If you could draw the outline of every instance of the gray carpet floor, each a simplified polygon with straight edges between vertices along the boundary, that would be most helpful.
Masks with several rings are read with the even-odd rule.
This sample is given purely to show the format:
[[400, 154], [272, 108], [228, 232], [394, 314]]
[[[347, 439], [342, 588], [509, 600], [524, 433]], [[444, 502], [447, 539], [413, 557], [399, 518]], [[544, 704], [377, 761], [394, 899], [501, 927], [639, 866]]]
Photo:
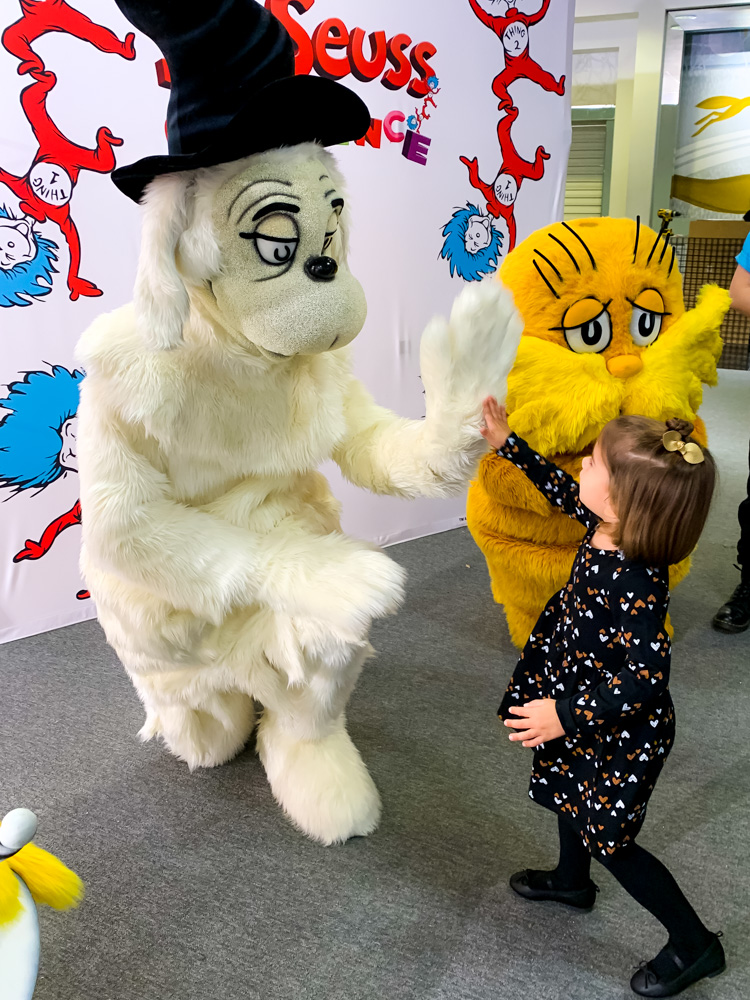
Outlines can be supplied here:
[[[565, 913], [550, 904], [528, 904], [513, 895], [506, 878], [520, 867], [554, 863], [555, 819], [526, 798], [530, 752], [509, 743], [494, 717], [515, 658], [500, 611], [492, 603], [485, 566], [465, 529], [394, 547], [390, 553], [409, 569], [409, 597], [399, 616], [378, 624], [373, 637], [379, 655], [367, 668], [350, 704], [350, 730], [384, 796], [384, 822], [372, 837], [327, 850], [308, 842], [290, 827], [274, 803], [252, 747], [226, 767], [192, 774], [159, 746], [135, 740], [143, 716], [135, 694], [95, 622], [0, 646], [0, 810], [26, 804], [40, 815], [39, 842], [77, 870], [87, 883], [87, 897], [79, 910], [65, 914], [41, 912], [42, 960], [37, 1000], [577, 1000], [626, 1000], [632, 967], [662, 947], [661, 927], [624, 894], [607, 872], [596, 870], [602, 891], [591, 915]], [[676, 633], [672, 688], [678, 715], [678, 742], [656, 789], [641, 842], [667, 862], [711, 928], [723, 929], [730, 965], [724, 976], [690, 989], [692, 1000], [746, 1000], [750, 995], [750, 750], [748, 744], [750, 633], [731, 638], [712, 631], [709, 618], [739, 581], [733, 568], [737, 504], [743, 495], [750, 419], [750, 374], [729, 372], [707, 396], [705, 411], [722, 474], [722, 488], [690, 576], [672, 595]]]

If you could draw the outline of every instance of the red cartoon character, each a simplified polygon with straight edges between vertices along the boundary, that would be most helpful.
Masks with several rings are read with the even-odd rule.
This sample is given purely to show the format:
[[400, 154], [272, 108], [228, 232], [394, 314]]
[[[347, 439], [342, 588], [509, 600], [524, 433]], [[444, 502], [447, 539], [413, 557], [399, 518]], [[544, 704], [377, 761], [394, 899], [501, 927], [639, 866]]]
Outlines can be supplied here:
[[[80, 384], [84, 377], [84, 372], [55, 365], [49, 370], [27, 372], [23, 379], [10, 383], [7, 396], [0, 398], [0, 489], [9, 488], [14, 495], [26, 493], [36, 496], [56, 482], [78, 472], [77, 451], [77, 413]], [[49, 552], [54, 542], [67, 528], [81, 524], [81, 506], [78, 499], [71, 509], [54, 518], [43, 531], [40, 540], [27, 539], [23, 548], [12, 558], [15, 563], [42, 558]], [[81, 590], [76, 595], [80, 601], [89, 598], [89, 591]]]
[[502, 156], [502, 164], [493, 184], [489, 185], [483, 182], [479, 176], [477, 159], [460, 158], [469, 170], [470, 184], [483, 194], [487, 203], [487, 211], [495, 218], [502, 217], [506, 222], [508, 229], [508, 240], [507, 253], [514, 248], [516, 241], [516, 224], [514, 214], [515, 202], [523, 180], [540, 180], [544, 174], [544, 162], [551, 157], [541, 145], [537, 149], [534, 162], [529, 162], [520, 157], [516, 150], [511, 137], [511, 126], [518, 116], [518, 109], [512, 106], [498, 124], [497, 130]]
[[542, 20], [546, 14], [551, 0], [542, 0], [542, 4], [537, 13], [530, 15], [523, 14], [514, 6], [510, 6], [510, 0], [500, 0], [508, 5], [505, 15], [491, 15], [480, 5], [479, 0], [469, 0], [474, 13], [483, 23], [492, 29], [501, 41], [505, 52], [505, 67], [493, 82], [492, 88], [499, 101], [499, 110], [512, 107], [513, 102], [509, 94], [508, 88], [511, 83], [520, 78], [528, 79], [540, 85], [544, 90], [561, 95], [565, 93], [565, 75], [557, 81], [553, 75], [541, 68], [529, 55], [529, 38], [528, 29]]
[[89, 42], [103, 52], [121, 55], [125, 59], [135, 59], [134, 33], [129, 33], [122, 43], [111, 30], [93, 22], [83, 14], [69, 6], [64, 0], [20, 0], [22, 17], [6, 29], [2, 37], [2, 43], [6, 50], [21, 60], [18, 70], [19, 74], [44, 71], [44, 64], [31, 47], [31, 43], [44, 34], [50, 32], [63, 32]]
[[122, 139], [115, 137], [107, 127], [101, 127], [97, 133], [97, 144], [94, 150], [79, 146], [67, 139], [52, 122], [46, 111], [46, 97], [57, 81], [53, 73], [33, 70], [31, 74], [35, 81], [21, 93], [21, 103], [39, 147], [27, 174], [20, 178], [0, 168], [0, 182], [5, 183], [20, 200], [20, 210], [27, 216], [41, 223], [51, 220], [59, 227], [66, 239], [70, 253], [70, 259], [67, 282], [71, 299], [76, 300], [80, 296], [97, 296], [103, 293], [94, 283], [79, 277], [80, 245], [78, 233], [71, 217], [69, 203], [81, 169], [104, 173], [109, 172], [115, 167], [115, 158], [112, 147], [122, 145]]
[[[0, 168], [0, 181], [7, 185], [20, 201], [20, 210], [31, 223], [55, 222], [65, 236], [70, 254], [67, 283], [72, 301], [81, 296], [97, 296], [103, 294], [95, 284], [79, 276], [80, 244], [78, 233], [71, 217], [69, 203], [81, 170], [108, 173], [116, 166], [112, 147], [123, 144], [106, 126], [98, 130], [96, 147], [91, 149], [77, 145], [63, 135], [49, 117], [46, 106], [47, 96], [56, 83], [55, 74], [45, 71], [43, 61], [31, 48], [31, 43], [47, 32], [65, 32], [90, 43], [102, 51], [117, 54], [129, 60], [135, 57], [134, 34], [130, 32], [122, 43], [112, 31], [94, 22], [62, 0], [21, 0], [22, 18], [6, 29], [2, 37], [3, 47], [20, 60], [18, 73], [31, 75], [35, 82], [21, 93], [21, 103], [39, 147], [27, 174], [20, 178]], [[33, 258], [37, 247], [30, 230], [25, 241], [18, 240], [27, 257]], [[16, 254], [12, 263], [24, 263]]]
[[[14, 556], [13, 561], [18, 562], [28, 559], [34, 560], [43, 557], [50, 549], [54, 541], [66, 528], [81, 524], [81, 508], [80, 501], [76, 501], [75, 505], [68, 511], [56, 518], [44, 531], [39, 542], [30, 539], [26, 540], [24, 548]], [[84, 600], [90, 598], [89, 590], [81, 590], [76, 593], [77, 600]]]

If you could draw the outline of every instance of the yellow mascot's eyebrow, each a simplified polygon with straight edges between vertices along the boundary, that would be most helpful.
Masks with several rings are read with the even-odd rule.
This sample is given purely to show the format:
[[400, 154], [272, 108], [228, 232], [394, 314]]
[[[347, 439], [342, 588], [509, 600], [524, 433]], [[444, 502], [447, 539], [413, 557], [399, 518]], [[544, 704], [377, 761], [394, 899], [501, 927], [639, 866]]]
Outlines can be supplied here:
[[539, 249], [534, 249], [534, 253], [536, 254], [547, 263], [554, 272], [558, 279], [562, 282], [564, 281], [563, 277], [561, 273], [552, 261], [538, 250]]
[[564, 222], [563, 227], [569, 231], [581, 244], [584, 248], [589, 257], [594, 270], [598, 270], [596, 262], [589, 248], [583, 239], [568, 223]]
[[670, 234], [666, 233], [664, 223], [658, 234], [647, 259], [646, 265], [648, 266], [651, 262], [652, 257], [663, 235], [665, 238], [665, 243], [659, 261], [660, 264], [669, 243], [669, 238]]
[[560, 295], [558, 294], [550, 283], [546, 276], [545, 276], [536, 260], [534, 260], [533, 264], [536, 270], [556, 299], [560, 299]]
[[[676, 249], [670, 242], [671, 233], [666, 231], [666, 223], [663, 222], [655, 242], [649, 254], [646, 262], [646, 266], [650, 265], [653, 256], [660, 239], [664, 235], [664, 245], [658, 260], [659, 265], [663, 261], [667, 248], [671, 246], [672, 252], [669, 267], [667, 273], [667, 278], [671, 277], [671, 272], [674, 266], [676, 255]], [[635, 265], [637, 256], [641, 224], [640, 215], [636, 216], [636, 228], [633, 255], [633, 262]]]
[[[660, 265], [664, 258], [667, 248], [671, 246], [670, 241], [671, 234], [668, 232], [664, 232], [664, 244], [658, 262]], [[672, 255], [668, 272], [668, 278], [671, 273], [675, 258], [675, 248], [672, 244]], [[661, 237], [661, 233], [660, 233], [648, 259], [647, 263], [651, 261], [651, 256], [656, 248]]]
[[568, 254], [574, 265], [577, 273], [581, 273], [580, 267], [575, 257], [569, 248], [557, 237], [551, 233], [547, 233], [548, 237], [555, 242]]
[[659, 263], [661, 264], [663, 260], [665, 253], [667, 249], [670, 245], [670, 234], [666, 232], [665, 236], [665, 240], [663, 249], [659, 258]]
[[[563, 227], [569, 231], [581, 244], [588, 255], [594, 270], [598, 270], [596, 262], [592, 253], [582, 237], [567, 223], [563, 223]], [[577, 260], [569, 248], [557, 237], [551, 233], [547, 233], [550, 239], [557, 243], [568, 255], [574, 264], [576, 271], [580, 274], [581, 270]], [[534, 253], [540, 257], [552, 270], [559, 281], [564, 282], [563, 275], [555, 264], [538, 249], [534, 249]], [[538, 261], [533, 261], [535, 269], [555, 298], [560, 299], [559, 295], [539, 266]]]

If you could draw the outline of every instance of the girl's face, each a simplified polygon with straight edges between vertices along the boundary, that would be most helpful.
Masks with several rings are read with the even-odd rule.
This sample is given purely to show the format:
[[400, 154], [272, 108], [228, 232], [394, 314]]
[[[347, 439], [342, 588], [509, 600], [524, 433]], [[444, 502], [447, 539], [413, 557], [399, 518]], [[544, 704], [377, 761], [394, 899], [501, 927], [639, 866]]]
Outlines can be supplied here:
[[580, 498], [583, 504], [607, 524], [614, 524], [617, 519], [616, 515], [610, 504], [610, 474], [602, 456], [599, 441], [596, 442], [592, 456], [584, 458], [580, 478]]

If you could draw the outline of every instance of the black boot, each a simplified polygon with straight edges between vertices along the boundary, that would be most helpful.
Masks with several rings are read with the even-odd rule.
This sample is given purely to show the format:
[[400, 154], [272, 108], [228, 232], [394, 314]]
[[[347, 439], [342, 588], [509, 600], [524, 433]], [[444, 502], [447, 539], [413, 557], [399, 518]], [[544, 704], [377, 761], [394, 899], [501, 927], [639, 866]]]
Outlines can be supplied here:
[[530, 901], [550, 901], [559, 902], [574, 908], [587, 911], [593, 908], [599, 888], [590, 878], [588, 884], [580, 888], [573, 889], [561, 888], [555, 881], [553, 872], [526, 869], [513, 875], [509, 880], [511, 888], [518, 894]]
[[728, 633], [739, 633], [745, 631], [750, 625], [750, 579], [743, 579], [727, 603], [722, 606], [713, 618], [713, 625], [715, 629]]
[[694, 983], [704, 978], [714, 978], [726, 969], [724, 950], [719, 940], [720, 934], [716, 934], [706, 950], [689, 965], [679, 957], [672, 946], [668, 945], [660, 954], [659, 959], [670, 958], [670, 962], [660, 962], [660, 969], [666, 964], [670, 971], [657, 973], [649, 962], [643, 962], [631, 980], [631, 988], [636, 994], [646, 997], [669, 997], [677, 995]]

